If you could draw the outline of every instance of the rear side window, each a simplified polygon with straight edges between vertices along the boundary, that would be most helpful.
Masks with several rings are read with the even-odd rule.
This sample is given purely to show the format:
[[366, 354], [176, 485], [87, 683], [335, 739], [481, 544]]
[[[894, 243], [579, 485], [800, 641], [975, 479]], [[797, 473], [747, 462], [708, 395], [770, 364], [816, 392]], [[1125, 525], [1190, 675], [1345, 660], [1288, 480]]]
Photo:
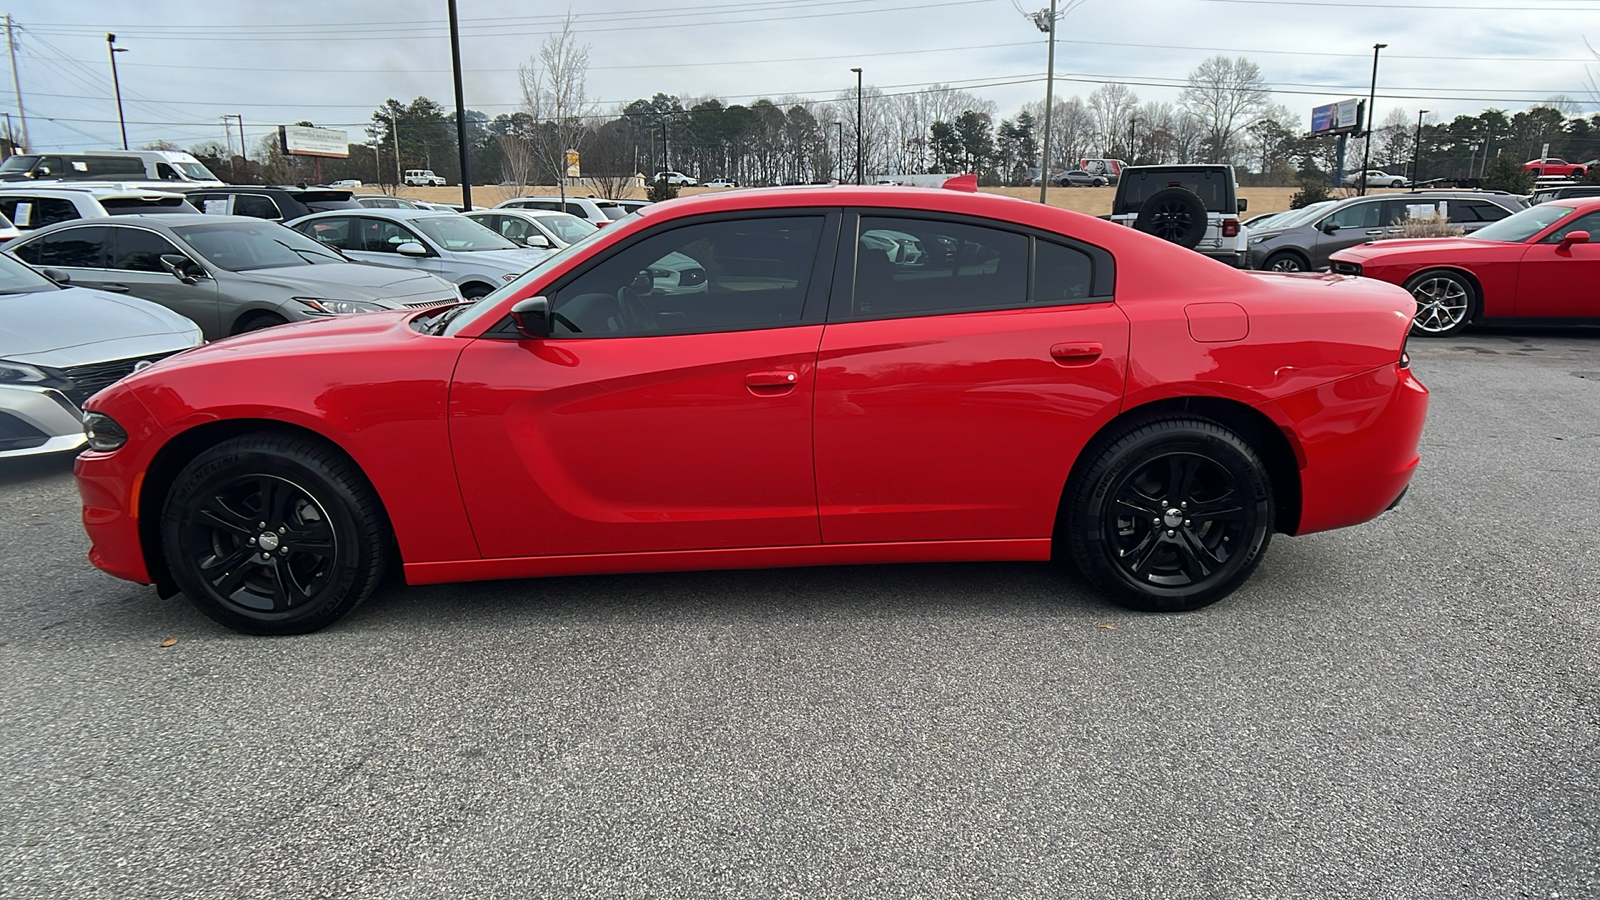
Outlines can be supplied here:
[[849, 314], [853, 319], [1019, 307], [1027, 305], [1028, 268], [1030, 260], [1030, 238], [1022, 234], [963, 223], [867, 216], [860, 219], [853, 297]]
[[26, 230], [80, 218], [76, 208], [70, 201], [52, 198], [13, 197], [8, 196], [0, 200], [0, 211], [20, 229]]
[[156, 233], [136, 228], [118, 227], [109, 230], [113, 233], [109, 268], [121, 270], [160, 273], [165, 271], [159, 262], [162, 254], [175, 254], [180, 252], [171, 242]]
[[[570, 214], [585, 218], [588, 218], [588, 213], [581, 205], [574, 203], [567, 203], [565, 207], [565, 211]], [[541, 205], [540, 208], [549, 208], [553, 209], [555, 205]]]
[[1497, 204], [1480, 200], [1451, 200], [1450, 205], [1450, 221], [1463, 223], [1496, 221], [1508, 217], [1512, 213]]
[[[144, 162], [139, 158], [116, 157], [87, 157], [83, 159], [87, 164], [86, 173], [88, 177], [100, 177], [113, 178], [132, 177], [138, 179], [146, 177], [147, 173]], [[78, 160], [70, 160], [71, 166], [74, 170], [78, 170]]]
[[1055, 305], [1083, 302], [1092, 296], [1093, 266], [1091, 257], [1083, 251], [1040, 240], [1035, 245], [1034, 287], [1031, 300], [1035, 304]]
[[233, 214], [271, 220], [281, 220], [283, 215], [271, 198], [265, 195], [240, 193], [234, 196]]
[[111, 230], [103, 227], [83, 227], [68, 229], [43, 235], [16, 250], [16, 255], [30, 264], [45, 267], [51, 266], [75, 268], [105, 268]]
[[168, 197], [152, 200], [138, 198], [103, 198], [100, 203], [109, 215], [128, 215], [174, 213], [194, 213], [199, 211], [182, 197]]

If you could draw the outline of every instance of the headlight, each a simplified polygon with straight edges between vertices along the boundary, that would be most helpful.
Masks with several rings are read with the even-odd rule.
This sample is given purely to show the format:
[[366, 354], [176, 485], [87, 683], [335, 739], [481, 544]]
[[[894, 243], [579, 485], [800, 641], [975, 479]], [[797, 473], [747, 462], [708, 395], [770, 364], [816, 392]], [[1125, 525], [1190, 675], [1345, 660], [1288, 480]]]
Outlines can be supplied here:
[[127, 442], [128, 436], [124, 429], [110, 417], [102, 413], [92, 411], [84, 413], [83, 424], [84, 431], [91, 449], [100, 452], [109, 452], [118, 449]]
[[40, 383], [45, 381], [49, 378], [44, 372], [30, 365], [0, 360], [0, 384], [25, 384]]
[[340, 315], [379, 311], [386, 308], [380, 304], [368, 301], [340, 300], [318, 298], [296, 297], [294, 300], [306, 306], [314, 313], [326, 315]]

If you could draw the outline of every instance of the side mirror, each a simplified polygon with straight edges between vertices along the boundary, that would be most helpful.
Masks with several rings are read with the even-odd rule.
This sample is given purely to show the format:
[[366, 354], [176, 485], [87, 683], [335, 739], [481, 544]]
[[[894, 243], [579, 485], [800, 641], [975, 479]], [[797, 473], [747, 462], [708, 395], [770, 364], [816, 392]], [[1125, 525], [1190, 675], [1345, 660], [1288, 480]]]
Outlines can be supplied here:
[[1340, 227], [1336, 222], [1328, 221], [1323, 223], [1320, 227], [1323, 232], [1330, 235], [1339, 230]]
[[1575, 244], [1586, 244], [1590, 242], [1590, 235], [1588, 231], [1576, 231], [1568, 232], [1563, 238], [1560, 245], [1560, 249], [1566, 250]]
[[548, 298], [541, 296], [534, 296], [520, 301], [512, 307], [511, 314], [514, 324], [522, 335], [529, 338], [538, 339], [550, 337], [552, 329], [552, 318]]
[[551, 249], [552, 246], [548, 238], [541, 234], [531, 233], [522, 238], [522, 242], [524, 246], [537, 249]]
[[190, 285], [197, 283], [204, 274], [186, 255], [169, 253], [160, 255], [159, 261], [163, 268], [181, 282]]
[[58, 269], [52, 268], [44, 268], [40, 270], [41, 274], [51, 281], [61, 286], [66, 286], [70, 285], [71, 281], [69, 274]]
[[1248, 200], [1244, 198], [1237, 199], [1237, 211], [1241, 213], [1247, 211], [1248, 207]]
[[407, 241], [397, 245], [395, 249], [397, 253], [407, 256], [418, 257], [428, 256], [428, 251], [420, 242], [414, 241]]

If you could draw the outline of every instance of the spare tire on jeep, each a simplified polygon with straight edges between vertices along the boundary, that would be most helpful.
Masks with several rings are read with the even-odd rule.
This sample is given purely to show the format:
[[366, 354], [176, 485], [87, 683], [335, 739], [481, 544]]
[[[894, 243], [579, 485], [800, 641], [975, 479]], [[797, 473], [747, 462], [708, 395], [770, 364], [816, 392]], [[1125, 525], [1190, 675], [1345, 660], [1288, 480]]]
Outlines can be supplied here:
[[1158, 191], [1143, 202], [1133, 225], [1135, 229], [1176, 244], [1187, 249], [1194, 249], [1204, 237], [1208, 227], [1207, 212], [1204, 201], [1195, 192], [1181, 186], [1171, 186]]

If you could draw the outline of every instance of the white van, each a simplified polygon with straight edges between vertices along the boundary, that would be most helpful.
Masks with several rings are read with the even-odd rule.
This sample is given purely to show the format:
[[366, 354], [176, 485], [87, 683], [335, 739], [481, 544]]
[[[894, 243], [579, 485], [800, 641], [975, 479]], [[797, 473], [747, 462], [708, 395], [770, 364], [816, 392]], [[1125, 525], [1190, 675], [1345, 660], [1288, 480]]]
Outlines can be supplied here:
[[0, 181], [68, 181], [87, 180], [121, 182], [157, 182], [218, 186], [224, 183], [192, 155], [179, 151], [137, 150], [93, 150], [69, 153], [26, 154], [7, 157], [0, 165]]
[[447, 186], [447, 181], [442, 177], [438, 176], [431, 170], [405, 170], [403, 179], [406, 186]]

